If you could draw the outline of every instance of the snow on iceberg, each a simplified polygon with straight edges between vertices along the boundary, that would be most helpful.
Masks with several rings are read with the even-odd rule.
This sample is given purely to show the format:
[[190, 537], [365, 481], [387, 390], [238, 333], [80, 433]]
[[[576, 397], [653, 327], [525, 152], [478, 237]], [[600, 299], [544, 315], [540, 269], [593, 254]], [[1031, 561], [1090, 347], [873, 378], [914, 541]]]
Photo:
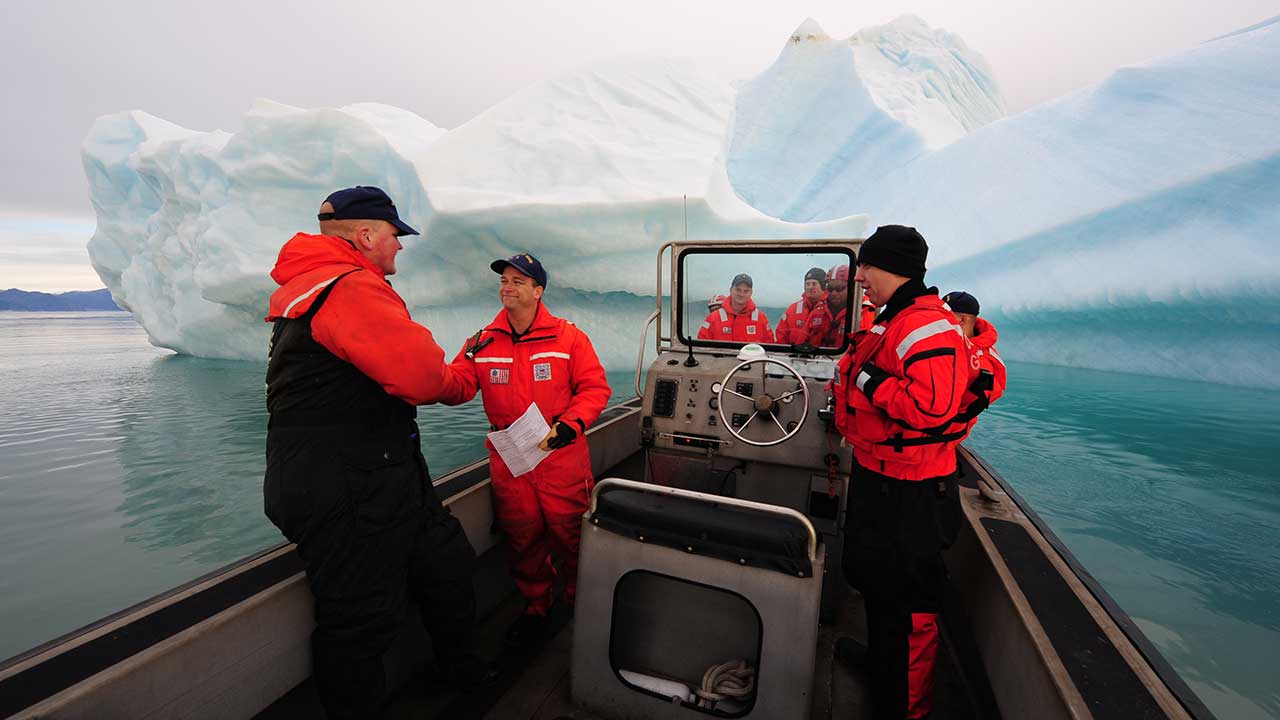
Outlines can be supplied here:
[[297, 230], [314, 230], [316, 209], [328, 191], [357, 184], [377, 184], [394, 196], [401, 214], [425, 236], [407, 239], [394, 283], [416, 317], [428, 324], [449, 351], [492, 317], [499, 307], [489, 261], [525, 250], [537, 254], [551, 271], [549, 306], [587, 329], [610, 368], [633, 364], [640, 324], [652, 306], [654, 251], [665, 241], [690, 238], [858, 236], [865, 230], [865, 217], [855, 214], [826, 223], [797, 224], [775, 219], [747, 204], [734, 193], [723, 166], [723, 132], [732, 109], [733, 89], [683, 63], [632, 61], [591, 68], [530, 87], [448, 133], [407, 111], [371, 104], [308, 111], [262, 101], [249, 111], [239, 132], [194, 133], [138, 111], [99, 118], [85, 142], [82, 155], [100, 225], [90, 243], [91, 260], [119, 303], [133, 311], [155, 344], [198, 356], [263, 358], [267, 329], [261, 320], [272, 285], [267, 275], [280, 245]]

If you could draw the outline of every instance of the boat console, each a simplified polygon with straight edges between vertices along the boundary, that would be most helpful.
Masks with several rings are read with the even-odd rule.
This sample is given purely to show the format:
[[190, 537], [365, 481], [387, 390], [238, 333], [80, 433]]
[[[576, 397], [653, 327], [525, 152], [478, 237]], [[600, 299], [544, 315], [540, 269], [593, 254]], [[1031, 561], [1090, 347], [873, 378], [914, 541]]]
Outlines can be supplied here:
[[[576, 611], [597, 621], [578, 626], [574, 636], [572, 690], [575, 702], [608, 718], [808, 717], [820, 614], [833, 611], [841, 574], [826, 572], [838, 560], [844, 491], [852, 458], [831, 425], [830, 382], [850, 331], [847, 311], [836, 325], [825, 293], [809, 296], [817, 312], [799, 313], [807, 273], [853, 265], [857, 241], [804, 241], [772, 244], [676, 243], [659, 253], [657, 358], [648, 365], [643, 386], [640, 443], [644, 451], [643, 482], [607, 478], [598, 484], [584, 524]], [[670, 256], [669, 336], [663, 336], [663, 256]], [[857, 288], [848, 288], [841, 301], [859, 301]], [[724, 298], [713, 292], [716, 278], [723, 280]]]

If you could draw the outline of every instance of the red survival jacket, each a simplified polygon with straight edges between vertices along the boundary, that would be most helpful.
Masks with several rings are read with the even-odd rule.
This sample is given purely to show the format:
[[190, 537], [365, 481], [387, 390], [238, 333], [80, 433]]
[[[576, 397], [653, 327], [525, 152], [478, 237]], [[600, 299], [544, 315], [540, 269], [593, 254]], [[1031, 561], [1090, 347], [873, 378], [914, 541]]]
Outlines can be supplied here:
[[739, 342], [773, 343], [774, 341], [767, 316], [763, 311], [758, 309], [753, 300], [748, 299], [746, 307], [742, 313], [737, 313], [733, 310], [731, 301], [726, 298], [719, 308], [712, 310], [699, 328], [697, 339], [717, 340]]
[[998, 333], [994, 325], [981, 318], [975, 318], [975, 328], [976, 334], [970, 340], [977, 350], [981, 368], [991, 372], [993, 376], [993, 386], [988, 395], [988, 402], [993, 403], [1003, 394], [1007, 381], [1007, 371], [1002, 359], [997, 352], [995, 346], [998, 337]]
[[793, 344], [808, 343], [816, 347], [822, 345], [824, 340], [829, 334], [833, 318], [827, 302], [827, 296], [825, 292], [816, 300], [810, 300], [805, 297], [788, 306], [774, 333], [775, 341], [780, 344]]
[[453, 377], [443, 352], [428, 329], [412, 320], [406, 306], [378, 268], [344, 240], [330, 236], [298, 233], [283, 245], [270, 276], [281, 286], [270, 298], [268, 322], [281, 318], [296, 318], [305, 313], [324, 288], [343, 274], [351, 273], [332, 292], [311, 322], [313, 339], [342, 360], [350, 363], [393, 395], [415, 406], [435, 402]]
[[605, 372], [587, 335], [569, 321], [556, 317], [540, 302], [534, 321], [526, 333], [515, 339], [505, 310], [501, 310], [491, 323], [469, 340], [451, 363], [455, 378], [440, 400], [446, 404], [454, 405], [469, 401], [480, 391], [489, 423], [503, 430], [525, 413], [531, 402], [536, 402], [549, 426], [558, 419], [575, 425], [579, 433], [575, 443], [584, 442], [586, 430], [603, 411], [611, 394]]
[[[843, 308], [832, 319], [831, 329], [823, 345], [831, 347], [838, 347], [844, 342], [844, 326], [848, 308]], [[859, 313], [859, 324], [853, 328], [854, 333], [860, 330], [868, 329], [874, 324], [876, 312], [875, 307], [864, 296]]]
[[[963, 399], [971, 380], [971, 362], [975, 359], [973, 346], [965, 339], [953, 315], [933, 290], [913, 298], [910, 303], [896, 312], [884, 311], [874, 325], [855, 334], [854, 348], [841, 359], [833, 386], [836, 402], [836, 426], [853, 447], [855, 459], [863, 467], [897, 479], [917, 481], [946, 475], [956, 471], [955, 448], [961, 436], [951, 432], [954, 417], [964, 410]], [[873, 382], [862, 366], [868, 362], [888, 375], [882, 380]]]

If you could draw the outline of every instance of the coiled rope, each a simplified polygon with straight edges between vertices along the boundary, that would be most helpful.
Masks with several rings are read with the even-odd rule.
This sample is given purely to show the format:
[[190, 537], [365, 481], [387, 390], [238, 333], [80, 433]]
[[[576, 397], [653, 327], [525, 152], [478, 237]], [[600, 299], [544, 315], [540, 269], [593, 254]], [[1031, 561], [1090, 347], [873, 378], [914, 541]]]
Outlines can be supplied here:
[[706, 670], [702, 679], [701, 687], [693, 691], [698, 697], [698, 707], [712, 709], [718, 701], [727, 699], [740, 700], [751, 696], [754, 691], [754, 682], [755, 670], [744, 660], [737, 660], [714, 665]]

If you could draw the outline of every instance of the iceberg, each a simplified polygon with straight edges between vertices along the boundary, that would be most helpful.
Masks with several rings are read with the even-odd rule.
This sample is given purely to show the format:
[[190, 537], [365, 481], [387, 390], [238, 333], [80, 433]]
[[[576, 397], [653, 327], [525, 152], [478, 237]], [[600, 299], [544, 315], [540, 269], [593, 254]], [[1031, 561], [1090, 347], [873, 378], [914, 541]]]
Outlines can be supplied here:
[[663, 243], [684, 238], [860, 236], [866, 229], [865, 215], [856, 213], [822, 223], [788, 223], [752, 207], [734, 193], [723, 166], [723, 132], [732, 111], [733, 88], [684, 64], [668, 61], [629, 61], [586, 69], [527, 88], [448, 133], [408, 111], [376, 104], [306, 110], [259, 100], [236, 133], [190, 131], [137, 110], [98, 118], [81, 151], [99, 226], [88, 244], [92, 263], [118, 303], [133, 312], [154, 344], [195, 356], [265, 359], [268, 327], [261, 321], [273, 283], [267, 275], [283, 242], [298, 230], [314, 231], [316, 207], [331, 190], [359, 184], [379, 185], [395, 199], [400, 213], [425, 236], [407, 239], [393, 283], [416, 318], [430, 326], [449, 352], [497, 313], [496, 280], [487, 266], [494, 259], [526, 250], [539, 256], [550, 272], [548, 305], [588, 331], [608, 368], [623, 368], [633, 363], [641, 324], [653, 305], [655, 251]]
[[906, 16], [839, 41], [808, 19], [789, 35], [776, 61], [755, 78], [729, 85], [679, 60], [621, 61], [583, 69], [527, 88], [458, 127], [447, 131], [408, 111], [372, 104], [307, 110], [259, 100], [235, 133], [191, 131], [136, 110], [98, 119], [81, 152], [99, 225], [88, 247], [93, 265], [119, 304], [131, 310], [156, 344], [198, 356], [263, 358], [267, 329], [261, 319], [272, 285], [266, 274], [280, 245], [297, 230], [312, 230], [318, 201], [332, 189], [357, 184], [381, 185], [426, 238], [409, 240], [392, 283], [450, 351], [498, 309], [488, 261], [523, 250], [539, 255], [551, 271], [548, 305], [586, 328], [609, 368], [629, 368], [654, 291], [654, 252], [662, 243], [683, 238], [851, 237], [885, 222], [915, 225], [931, 243], [929, 283], [974, 293], [1000, 330], [1006, 358], [1265, 387], [1280, 387], [1280, 135], [1280, 23], [1273, 19], [1162, 59], [1118, 70], [1098, 85], [1008, 117], [991, 69], [962, 39]]

